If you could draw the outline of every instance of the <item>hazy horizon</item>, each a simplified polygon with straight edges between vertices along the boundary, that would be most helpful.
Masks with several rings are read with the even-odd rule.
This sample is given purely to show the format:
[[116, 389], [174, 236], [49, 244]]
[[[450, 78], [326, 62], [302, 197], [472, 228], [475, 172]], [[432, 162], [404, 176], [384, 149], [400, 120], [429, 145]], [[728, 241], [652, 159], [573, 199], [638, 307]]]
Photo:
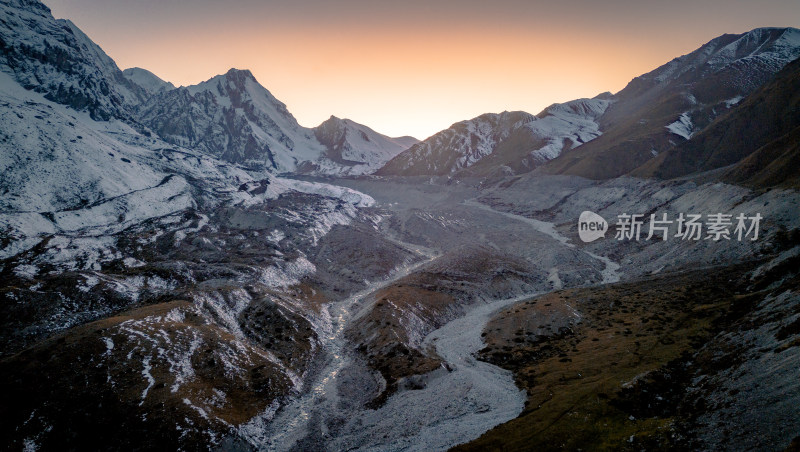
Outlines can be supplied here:
[[402, 4], [353, 0], [333, 4], [315, 0], [300, 4], [280, 1], [267, 3], [245, 0], [229, 3], [175, 1], [97, 2], [90, 0], [45, 0], [56, 17], [70, 19], [113, 58], [122, 69], [139, 66], [178, 86], [200, 83], [233, 67], [251, 70], [257, 80], [285, 104], [303, 126], [314, 127], [332, 115], [353, 120], [389, 136], [412, 135], [421, 140], [459, 121], [490, 112], [521, 110], [536, 114], [552, 103], [593, 96], [605, 91], [618, 92], [632, 79], [694, 49], [723, 33], [742, 33], [758, 27], [795, 26], [800, 22], [800, 3], [774, 0], [768, 6], [716, 1], [663, 4], [620, 0], [599, 5], [583, 1], [564, 1], [552, 4], [505, 0], [486, 4], [474, 1], [406, 2]]

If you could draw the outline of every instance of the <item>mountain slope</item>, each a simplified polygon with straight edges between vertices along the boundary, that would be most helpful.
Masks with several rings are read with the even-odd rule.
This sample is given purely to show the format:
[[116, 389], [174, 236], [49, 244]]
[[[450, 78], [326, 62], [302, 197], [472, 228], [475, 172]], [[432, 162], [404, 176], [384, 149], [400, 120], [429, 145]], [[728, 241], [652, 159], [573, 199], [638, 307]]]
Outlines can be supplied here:
[[498, 114], [485, 114], [467, 121], [461, 121], [421, 142], [413, 146], [390, 161], [375, 174], [381, 175], [446, 175], [471, 166], [487, 155], [491, 154], [500, 143], [509, 138], [514, 130], [535, 119], [531, 114], [519, 112], [505, 112]]
[[800, 56], [800, 30], [792, 28], [762, 28], [738, 35], [724, 35], [714, 39], [688, 55], [677, 58], [649, 73], [636, 78], [613, 97], [616, 101], [600, 119], [602, 136], [577, 150], [564, 154], [546, 165], [544, 169], [551, 173], [577, 175], [597, 179], [612, 178], [629, 172], [662, 152], [673, 149], [681, 143], [692, 139], [697, 133], [772, 77], [786, 64]]
[[762, 188], [779, 186], [783, 187], [800, 188], [800, 126], [789, 133], [775, 140], [760, 148], [744, 159], [724, 174], [722, 180], [734, 184]]
[[158, 185], [167, 175], [138, 160], [145, 155], [142, 149], [113, 138], [114, 133], [135, 133], [122, 122], [93, 122], [87, 113], [76, 112], [66, 107], [48, 102], [41, 94], [24, 90], [15, 83], [8, 74], [0, 73], [0, 101], [2, 139], [0, 159], [0, 169], [3, 175], [0, 181], [0, 191], [3, 195], [2, 212], [52, 212], [90, 205], [100, 201]]
[[[631, 174], [642, 177], [672, 178], [696, 172], [711, 170], [736, 163], [769, 143], [791, 134], [800, 124], [800, 59], [789, 64], [777, 74], [774, 79], [740, 102], [738, 106], [720, 117], [709, 126], [675, 148], [666, 152], [651, 160]], [[761, 154], [761, 160], [767, 154]]]
[[460, 122], [416, 145], [399, 155], [378, 171], [377, 175], [440, 175], [457, 174], [486, 176], [499, 171], [517, 173], [529, 171], [567, 151], [594, 139], [601, 134], [596, 121], [612, 102], [602, 98], [590, 99], [581, 99], [561, 104], [554, 104], [536, 116], [523, 112], [505, 112], [498, 114], [485, 114], [471, 120]]
[[332, 116], [314, 129], [314, 134], [317, 140], [326, 147], [325, 160], [306, 165], [305, 172], [316, 172], [320, 173], [333, 172], [340, 174], [364, 174], [373, 172], [401, 152], [420, 141], [410, 136], [391, 138], [376, 132], [368, 127], [347, 119], [342, 119]]
[[156, 95], [143, 104], [138, 113], [141, 121], [170, 143], [201, 150], [213, 156], [232, 163], [240, 163], [282, 172], [294, 171], [299, 162], [317, 159], [323, 150], [309, 130], [300, 126], [285, 106], [257, 82], [250, 71], [232, 69], [225, 74], [217, 76], [197, 85], [179, 88]]
[[560, 104], [555, 104], [547, 108], [532, 121], [513, 131], [509, 137], [498, 145], [492, 153], [463, 172], [472, 175], [489, 175], [500, 169], [510, 168], [513, 173], [523, 173], [531, 170], [558, 156], [594, 139], [602, 134], [597, 120], [613, 102], [602, 95], [592, 99], [580, 99]]
[[144, 90], [124, 77], [112, 59], [107, 55], [70, 21], [54, 19], [48, 7], [38, 1], [26, 0], [12, 0], [0, 3], [0, 66], [0, 70], [13, 75], [14, 79], [26, 88], [44, 94], [46, 98], [81, 111], [88, 111], [93, 119], [129, 119], [134, 107], [146, 97]]
[[136, 67], [132, 68], [129, 68], [122, 71], [123, 75], [132, 82], [140, 86], [151, 95], [160, 92], [175, 89], [175, 87], [172, 83], [163, 80], [151, 72], [145, 69]]

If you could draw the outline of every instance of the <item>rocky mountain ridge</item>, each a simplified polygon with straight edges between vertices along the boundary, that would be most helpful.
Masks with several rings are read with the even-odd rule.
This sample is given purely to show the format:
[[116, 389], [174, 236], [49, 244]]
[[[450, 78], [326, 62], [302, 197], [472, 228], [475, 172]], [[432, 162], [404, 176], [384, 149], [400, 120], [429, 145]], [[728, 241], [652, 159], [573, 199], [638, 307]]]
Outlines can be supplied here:
[[[692, 147], [690, 141], [719, 117], [736, 109], [750, 95], [774, 77], [783, 67], [800, 56], [800, 30], [793, 28], [760, 28], [736, 35], [724, 35], [710, 41], [689, 54], [679, 57], [648, 73], [635, 78], [617, 94], [604, 93], [592, 99], [581, 99], [549, 107], [535, 117], [522, 112], [486, 115], [458, 123], [400, 154], [378, 171], [377, 175], [427, 176], [458, 175], [462, 176], [499, 177], [525, 173], [539, 168], [546, 173], [576, 175], [593, 179], [608, 179], [627, 174], [664, 153]], [[496, 118], [514, 116], [513, 122]]]
[[144, 69], [132, 68], [121, 71], [107, 54], [70, 21], [54, 19], [48, 7], [37, 1], [15, 0], [0, 4], [5, 20], [0, 26], [0, 67], [24, 87], [44, 94], [46, 98], [80, 111], [87, 111], [94, 120], [118, 119], [145, 133], [154, 133], [170, 144], [189, 146], [226, 161], [277, 173], [294, 172], [334, 175], [359, 174], [373, 170], [415, 141], [407, 138], [391, 139], [350, 121], [349, 128], [368, 130], [372, 141], [364, 141], [358, 133], [346, 138], [351, 159], [341, 159], [340, 149], [329, 149], [314, 138], [318, 131], [300, 126], [285, 105], [259, 84], [249, 71], [233, 69], [197, 85], [177, 88]]
[[574, 152], [566, 153], [543, 168], [548, 173], [577, 175], [594, 179], [608, 179], [626, 174], [647, 163], [662, 153], [684, 146], [718, 117], [737, 108], [743, 100], [776, 75], [783, 67], [800, 56], [800, 30], [793, 28], [760, 28], [737, 35], [724, 35], [710, 41], [689, 54], [679, 57], [652, 71], [634, 79], [621, 91], [613, 96], [615, 102], [599, 120], [602, 136]]

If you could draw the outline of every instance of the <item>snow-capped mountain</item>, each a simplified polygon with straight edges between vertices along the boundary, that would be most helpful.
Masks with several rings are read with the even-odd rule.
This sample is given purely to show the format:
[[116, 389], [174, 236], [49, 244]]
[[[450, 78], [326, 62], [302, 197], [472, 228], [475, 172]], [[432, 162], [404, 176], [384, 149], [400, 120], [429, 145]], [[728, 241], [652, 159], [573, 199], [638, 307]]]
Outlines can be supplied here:
[[590, 99], [581, 99], [561, 104], [552, 105], [536, 116], [523, 112], [505, 112], [498, 114], [485, 114], [471, 120], [460, 122], [403, 152], [375, 174], [382, 175], [444, 175], [458, 173], [485, 175], [490, 174], [499, 169], [515, 172], [529, 171], [535, 167], [558, 156], [564, 151], [572, 149], [595, 138], [601, 134], [597, 120], [613, 101], [603, 98]]
[[151, 72], [145, 69], [136, 67], [123, 70], [122, 72], [125, 77], [141, 87], [151, 95], [170, 90], [175, 89], [175, 87], [172, 83], [163, 80]]
[[800, 30], [793, 28], [760, 28], [738, 35], [722, 35], [697, 49], [631, 81], [624, 89], [615, 95], [607, 93], [592, 99], [581, 99], [551, 106], [535, 117], [520, 112], [481, 116], [458, 123], [400, 154], [375, 173], [381, 175], [437, 175], [456, 174], [483, 175], [526, 172], [543, 165], [547, 172], [574, 174], [592, 178], [607, 178], [625, 174], [662, 152], [674, 148], [707, 126], [717, 117], [733, 108], [749, 94], [769, 80], [786, 64], [800, 56]]
[[[674, 82], [696, 84], [699, 79], [705, 79], [712, 75], [719, 80], [724, 80], [724, 84], [718, 89], [729, 90], [727, 95], [733, 97], [734, 92], [750, 92], [760, 86], [789, 62], [800, 57], [800, 30], [793, 28], [758, 28], [739, 35], [726, 34], [712, 40], [691, 53], [674, 59], [668, 63], [648, 73], [636, 78], [626, 90], [636, 91], [636, 85], [655, 85]], [[695, 89], [698, 100], [702, 100], [711, 94], [707, 90]], [[714, 86], [710, 83], [705, 83], [694, 88], [709, 88]], [[627, 92], [623, 90], [619, 96], [624, 96]]]
[[[105, 375], [67, 391], [56, 383], [49, 386], [61, 393], [79, 393], [87, 412], [99, 409], [93, 429], [106, 420], [117, 426], [128, 423], [103, 408], [116, 404], [131, 422], [149, 424], [192, 450], [208, 444], [208, 425], [222, 432], [264, 412], [279, 398], [302, 387], [300, 377], [317, 344], [313, 313], [281, 293], [337, 258], [319, 262], [312, 252], [333, 228], [353, 224], [374, 231], [376, 218], [364, 210], [375, 202], [368, 196], [348, 188], [286, 179], [218, 159], [203, 149], [188, 148], [165, 142], [139, 123], [137, 103], [151, 94], [125, 77], [108, 57], [69, 22], [54, 20], [45, 6], [35, 1], [0, 2], [0, 258], [1, 354], [3, 359], [45, 338], [102, 318], [98, 334], [79, 339], [63, 366], [35, 373], [49, 377], [80, 362], [80, 373], [98, 370]], [[255, 126], [272, 125], [307, 140], [320, 154], [325, 150], [307, 129], [292, 129], [292, 121], [280, 116], [282, 105], [260, 89], [249, 74], [240, 71], [216, 78], [202, 86], [164, 91], [189, 98], [188, 107], [205, 105], [220, 117], [198, 116], [213, 126], [212, 118], [236, 122], [255, 139], [277, 140]], [[77, 424], [60, 419], [61, 408], [42, 410], [40, 392], [24, 399], [38, 413], [18, 440], [19, 448], [37, 449], [51, 432], [72, 437]], [[251, 400], [243, 418], [233, 419], [206, 404], [213, 398], [225, 405], [236, 398]], [[341, 287], [355, 287], [379, 276], [361, 269], [346, 278], [330, 278]], [[404, 254], [380, 253], [382, 265], [401, 265]], [[128, 416], [152, 404], [156, 411], [169, 405], [169, 413]], [[2, 417], [30, 416], [31, 411], [18, 405]], [[168, 376], [172, 383], [154, 387], [153, 379]], [[87, 365], [102, 356], [108, 359], [107, 366]], [[237, 318], [247, 308], [251, 313], [247, 325]], [[278, 120], [260, 116], [270, 108]], [[99, 392], [114, 393], [112, 403]], [[2, 368], [4, 388], [9, 366]]]
[[[54, 19], [48, 7], [36, 0], [13, 0], [0, 3], [0, 13], [4, 19], [0, 24], [0, 68], [25, 88], [41, 93], [48, 99], [88, 113], [93, 119], [106, 120], [113, 118], [122, 120], [138, 129], [148, 127], [168, 143], [190, 147], [227, 161], [278, 172], [294, 172], [300, 167], [317, 174], [361, 174], [375, 169], [393, 155], [395, 141], [350, 121], [351, 132], [347, 137], [346, 156], [341, 160], [338, 149], [331, 149], [331, 159], [327, 156], [329, 149], [317, 141], [314, 130], [300, 126], [284, 104], [258, 83], [249, 71], [232, 70], [195, 86], [177, 88], [144, 69], [133, 67], [122, 72], [109, 56], [69, 20]], [[368, 136], [370, 140], [361, 140], [361, 132]], [[403, 148], [403, 138], [395, 142]]]
[[318, 141], [326, 147], [325, 159], [314, 164], [307, 165], [307, 170], [322, 173], [334, 173], [355, 175], [372, 173], [398, 154], [420, 141], [410, 136], [394, 138], [388, 137], [353, 121], [332, 116], [314, 129], [314, 134]]
[[293, 172], [301, 162], [317, 160], [324, 150], [314, 137], [311, 131], [300, 126], [285, 106], [257, 82], [250, 71], [232, 69], [225, 74], [216, 76], [203, 83], [187, 87], [182, 87], [155, 95], [142, 105], [139, 111], [139, 119], [165, 140], [173, 144], [200, 150], [225, 161], [282, 172]]
[[301, 126], [287, 108], [256, 80], [250, 71], [233, 69], [196, 85], [169, 90], [153, 75], [139, 73], [136, 80], [142, 80], [140, 84], [159, 88], [139, 109], [138, 118], [165, 140], [173, 144], [200, 150], [225, 161], [280, 173], [291, 172], [327, 175], [353, 175], [370, 173], [417, 140], [410, 137], [390, 138], [352, 121], [333, 117], [313, 130]]
[[146, 97], [144, 90], [124, 77], [114, 61], [110, 58], [78, 28], [68, 20], [54, 19], [48, 7], [36, 0], [11, 0], [0, 3], [0, 44], [0, 70], [10, 74], [23, 87], [44, 94], [46, 98], [82, 111], [88, 111], [93, 118], [103, 120], [111, 118], [130, 119], [134, 107]]
[[419, 143], [395, 157], [375, 174], [381, 175], [446, 175], [471, 166], [491, 153], [518, 128], [535, 119], [530, 113], [518, 112], [488, 113], [469, 120], [459, 122]]
[[[365, 173], [410, 145], [403, 170], [487, 173], [497, 170], [525, 171], [557, 155], [568, 155], [607, 136], [608, 113], [624, 100], [605, 95], [551, 106], [537, 116], [521, 112], [487, 115], [459, 123], [418, 145], [412, 137], [389, 138], [351, 121], [332, 118], [315, 129], [304, 128], [248, 71], [233, 70], [195, 86], [174, 88], [144, 70], [119, 71], [113, 61], [68, 21], [55, 21], [36, 0], [0, 0], [0, 295], [0, 387], [4, 388], [0, 437], [3, 450], [343, 450], [450, 449], [490, 430], [504, 434], [515, 416], [529, 432], [528, 385], [545, 374], [560, 388], [556, 411], [588, 393], [581, 378], [558, 379], [563, 365], [576, 369], [602, 356], [615, 359], [639, 337], [658, 360], [622, 359], [587, 404], [631, 421], [607, 445], [667, 444], [685, 430], [662, 429], [665, 441], [640, 442], [639, 427], [682, 424], [682, 417], [652, 417], [650, 401], [668, 399], [669, 412], [683, 412], [682, 392], [702, 407], [688, 414], [713, 414], [706, 431], [739, 427], [766, 412], [762, 421], [740, 435], [769, 439], [750, 448], [782, 449], [798, 430], [796, 362], [800, 362], [797, 344], [798, 194], [791, 191], [750, 192], [740, 187], [621, 179], [602, 183], [532, 174], [511, 178], [477, 193], [472, 186], [421, 184], [416, 181], [340, 180], [375, 194], [380, 202], [352, 188], [280, 177], [278, 171], [342, 174]], [[657, 209], [760, 213], [770, 220], [761, 241], [713, 248], [711, 241], [649, 241], [622, 243], [613, 239], [580, 248], [568, 227], [584, 209], [611, 218], [621, 212], [648, 212]], [[791, 102], [731, 98], [716, 107], [752, 114], [727, 115], [738, 137], [751, 118], [792, 119], [797, 111], [796, 95]], [[750, 161], [740, 177], [795, 176], [796, 153], [773, 147], [760, 155], [779, 166]], [[700, 141], [705, 133], [688, 113], [673, 128], [666, 113], [658, 131]], [[755, 272], [725, 271], [708, 278], [709, 265], [758, 258]], [[792, 71], [781, 84], [761, 86], [773, 97], [797, 93]], [[546, 357], [548, 373], [527, 369], [532, 351]], [[768, 390], [751, 393], [751, 381], [776, 381]], [[595, 328], [613, 322], [632, 327], [616, 333]], [[520, 314], [507, 321], [488, 323], [499, 312]], [[732, 355], [742, 358], [729, 366], [710, 358]], [[608, 300], [621, 300], [623, 309], [609, 314]], [[675, 278], [683, 269], [696, 272], [695, 279]], [[709, 451], [740, 443], [709, 442]], [[561, 416], [578, 426], [586, 416]], [[716, 380], [741, 381], [733, 390]], [[697, 403], [697, 381], [707, 403]], [[781, 432], [757, 432], [768, 423]], [[797, 144], [796, 126], [785, 140]], [[540, 413], [548, 426], [556, 417]], [[675, 375], [668, 386], [657, 381]], [[550, 289], [567, 289], [537, 298]], [[577, 431], [562, 423], [558, 431]]]
[[793, 28], [759, 28], [739, 35], [726, 34], [712, 40], [689, 54], [679, 57], [648, 73], [633, 79], [623, 90], [611, 97], [614, 102], [598, 121], [604, 135], [577, 150], [565, 154], [547, 164], [545, 170], [549, 172], [578, 175], [598, 179], [610, 178], [628, 173], [649, 160], [690, 140], [717, 118], [733, 109], [752, 92], [774, 77], [786, 64], [800, 57], [800, 30]]
[[[747, 181], [753, 185], [777, 184], [785, 180], [790, 181], [797, 167], [796, 152], [792, 149], [797, 143], [796, 139], [800, 132], [800, 89], [800, 58], [788, 64], [771, 80], [741, 101], [735, 108], [721, 116], [697, 134], [693, 134], [674, 148], [663, 153], [636, 169], [632, 175], [665, 179], [673, 178], [697, 172], [711, 170], [737, 164], [728, 172], [732, 174], [731, 179], [738, 182]], [[743, 129], [748, 132], [742, 137]]]
[[2, 212], [49, 213], [79, 209], [135, 192], [144, 197], [146, 189], [158, 186], [168, 174], [157, 170], [142, 160], [148, 153], [144, 148], [116, 139], [115, 135], [123, 133], [136, 134], [129, 126], [117, 120], [98, 122], [91, 120], [89, 114], [72, 110], [68, 107], [50, 102], [41, 94], [22, 89], [7, 73], [0, 73], [1, 123], [4, 137], [0, 159], [0, 168], [3, 174], [0, 186], [3, 194]]

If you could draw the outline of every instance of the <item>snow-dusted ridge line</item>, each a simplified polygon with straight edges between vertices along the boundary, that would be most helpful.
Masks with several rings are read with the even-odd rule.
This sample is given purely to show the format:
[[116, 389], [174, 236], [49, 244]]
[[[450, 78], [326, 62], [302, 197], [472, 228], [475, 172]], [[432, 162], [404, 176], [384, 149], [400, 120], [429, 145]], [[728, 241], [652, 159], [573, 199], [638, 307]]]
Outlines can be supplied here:
[[[474, 167], [491, 155], [504, 164], [518, 164], [514, 159], [524, 159], [527, 166], [542, 164], [557, 157], [566, 151], [574, 149], [602, 135], [598, 120], [614, 101], [610, 99], [593, 98], [576, 100], [552, 105], [536, 116], [523, 112], [503, 112], [498, 114], [488, 113], [469, 120], [461, 121], [404, 151], [387, 163], [377, 174], [437, 175], [452, 174]], [[527, 155], [515, 155], [523, 151]], [[527, 145], [535, 148], [527, 150]]]
[[382, 135], [363, 125], [333, 117], [312, 129], [301, 126], [283, 103], [258, 82], [249, 70], [232, 69], [227, 72], [195, 85], [166, 90], [152, 74], [141, 76], [158, 91], [138, 109], [140, 120], [172, 144], [196, 149], [225, 161], [266, 169], [274, 173], [298, 173], [324, 175], [354, 175], [370, 173], [405, 148], [403, 139], [395, 139]]
[[69, 20], [53, 18], [49, 7], [38, 1], [24, 1], [12, 0], [0, 3], [0, 36], [4, 49], [0, 56], [0, 66], [5, 73], [9, 73], [19, 84], [46, 95], [62, 104], [72, 105], [77, 109], [88, 112], [93, 118], [106, 120], [111, 118], [128, 119], [138, 103], [142, 101], [146, 94], [142, 88], [126, 79], [111, 58], [76, 26]]
[[123, 75], [128, 79], [137, 84], [152, 94], [158, 93], [164, 91], [175, 89], [175, 87], [172, 83], [163, 80], [151, 72], [145, 69], [137, 67], [122, 70]]

